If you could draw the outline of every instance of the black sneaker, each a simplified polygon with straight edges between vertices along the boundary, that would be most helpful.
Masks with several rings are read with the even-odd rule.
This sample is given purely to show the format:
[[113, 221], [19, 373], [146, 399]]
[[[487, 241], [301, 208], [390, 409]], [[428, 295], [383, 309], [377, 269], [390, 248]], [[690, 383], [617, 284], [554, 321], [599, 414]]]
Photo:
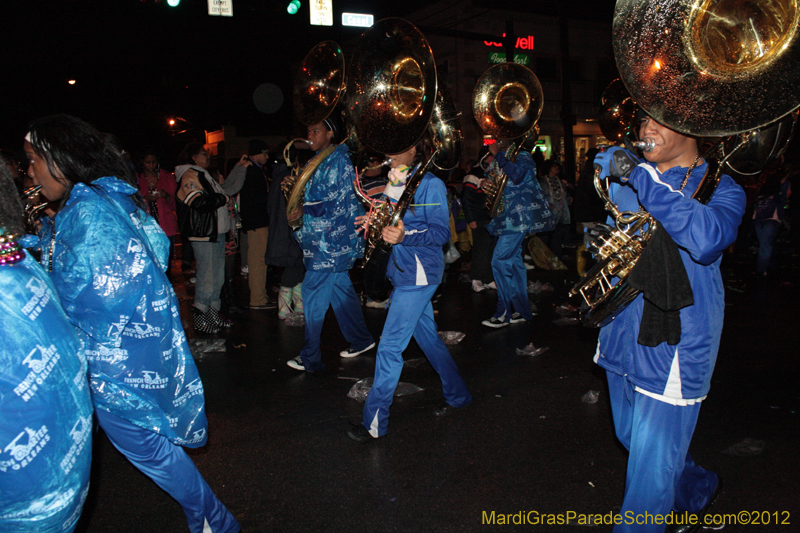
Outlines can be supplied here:
[[346, 433], [349, 438], [353, 440], [362, 444], [373, 441], [378, 439], [380, 437], [373, 437], [363, 425], [359, 424], [348, 429]]
[[490, 317], [492, 318], [482, 321], [483, 325], [493, 328], [500, 328], [508, 326], [510, 324], [507, 322], [505, 322], [494, 317]]
[[204, 313], [192, 305], [192, 311], [193, 325], [195, 332], [207, 334], [219, 334], [220, 326], [210, 321], [209, 320], [209, 312], [207, 311]]
[[233, 321], [227, 319], [220, 316], [219, 311], [215, 308], [209, 307], [206, 318], [208, 322], [217, 326], [220, 328], [231, 328], [233, 325]]
[[520, 313], [516, 312], [515, 312], [511, 315], [510, 319], [510, 323], [513, 324], [519, 323], [528, 321], [527, 320], [527, 319], [523, 317]]

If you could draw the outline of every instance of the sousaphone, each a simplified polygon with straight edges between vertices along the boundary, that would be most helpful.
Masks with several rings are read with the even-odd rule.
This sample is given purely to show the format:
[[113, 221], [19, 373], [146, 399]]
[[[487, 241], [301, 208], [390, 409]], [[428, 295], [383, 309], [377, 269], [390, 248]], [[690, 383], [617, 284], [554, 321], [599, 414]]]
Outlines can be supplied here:
[[[437, 76], [433, 53], [423, 34], [411, 22], [398, 18], [387, 18], [379, 21], [362, 34], [353, 55], [352, 67], [348, 79], [347, 107], [359, 140], [372, 151], [388, 155], [402, 153], [416, 144], [426, 132], [435, 108], [437, 91]], [[382, 227], [396, 225], [407, 206], [385, 202], [373, 206], [374, 201], [363, 194], [356, 182], [354, 186], [357, 196], [370, 208], [370, 218], [367, 229], [365, 259], [368, 264], [375, 248], [380, 248], [387, 252], [392, 247], [381, 238]], [[405, 186], [411, 198], [416, 187], [411, 181]]]
[[[544, 101], [542, 87], [534, 73], [524, 66], [516, 63], [499, 63], [487, 69], [478, 81], [473, 91], [473, 113], [480, 130], [499, 141], [518, 140], [506, 149], [506, 158], [513, 163], [519, 151], [524, 146], [529, 149], [538, 137], [538, 129], [536, 125], [542, 113]], [[488, 180], [483, 186], [486, 197], [486, 206], [490, 211], [490, 216], [494, 217], [503, 210], [502, 200], [507, 176], [494, 165], [487, 173]]]
[[431, 165], [447, 171], [458, 164], [463, 143], [458, 113], [444, 87], [439, 86], [433, 54], [425, 37], [412, 23], [399, 18], [387, 18], [379, 21], [363, 34], [354, 52], [351, 70], [348, 77], [347, 108], [359, 141], [372, 151], [388, 155], [402, 153], [414, 146], [425, 137], [426, 148], [432, 153], [407, 182], [404, 191], [396, 206], [387, 201], [378, 203], [361, 193], [358, 183], [354, 184], [357, 195], [370, 209], [366, 232], [365, 271], [365, 283], [368, 295], [380, 300], [385, 289], [385, 270], [392, 247], [382, 239], [382, 229], [399, 223], [412, 201], [417, 188]]
[[[730, 139], [714, 147], [715, 153], [702, 155], [709, 164], [709, 170], [692, 197], [702, 202], [708, 201], [715, 189], [722, 171], [737, 153], [744, 151], [758, 131], [792, 113], [800, 104], [800, 30], [800, 9], [796, 0], [617, 0], [613, 25], [613, 38], [615, 57], [622, 81], [636, 103], [653, 119], [678, 132], [697, 137], [718, 137]], [[599, 326], [607, 324], [639, 294], [624, 280], [635, 265], [656, 223], [646, 211], [620, 212], [607, 196], [608, 183], [602, 184], [596, 173], [595, 186], [616, 220], [616, 229], [600, 248], [599, 262], [570, 292], [582, 296], [590, 309], [583, 317], [584, 325]], [[648, 150], [645, 138], [638, 147]]]
[[[293, 95], [293, 107], [298, 120], [306, 126], [321, 123], [334, 111], [345, 89], [345, 69], [344, 56], [338, 44], [332, 41], [325, 41], [315, 46], [305, 57], [295, 77]], [[336, 149], [336, 145], [331, 145], [317, 155], [302, 168], [289, 157], [290, 149], [295, 142], [309, 142], [305, 139], [293, 139], [284, 147], [284, 158], [287, 165], [292, 171], [282, 184], [282, 188], [286, 197], [286, 208], [287, 220], [293, 231], [302, 227], [302, 208], [305, 190], [310, 179], [320, 164]]]

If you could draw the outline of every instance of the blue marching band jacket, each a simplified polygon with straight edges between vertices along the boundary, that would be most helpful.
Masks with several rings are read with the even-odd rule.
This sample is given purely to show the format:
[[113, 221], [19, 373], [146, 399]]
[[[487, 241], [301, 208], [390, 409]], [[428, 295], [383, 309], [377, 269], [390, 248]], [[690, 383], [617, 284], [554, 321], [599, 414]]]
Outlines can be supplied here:
[[309, 270], [339, 272], [350, 270], [357, 259], [363, 256], [364, 248], [364, 239], [355, 226], [355, 217], [364, 214], [365, 210], [356, 197], [353, 187], [355, 171], [348, 155], [348, 147], [341, 143], [318, 167], [306, 187], [303, 208], [303, 223], [301, 228], [293, 233], [303, 250], [305, 268]]
[[621, 211], [637, 211], [640, 205], [659, 222], [676, 243], [693, 292], [694, 304], [680, 310], [681, 335], [679, 345], [669, 345], [665, 342], [651, 348], [637, 343], [643, 307], [642, 293], [610, 323], [601, 329], [595, 360], [604, 369], [626, 377], [638, 391], [660, 400], [677, 405], [686, 405], [704, 399], [708, 392], [721, 336], [724, 308], [724, 289], [719, 269], [723, 250], [735, 241], [745, 207], [745, 192], [728, 176], [723, 176], [711, 199], [705, 205], [691, 198], [707, 168], [706, 162], [694, 169], [683, 191], [679, 188], [689, 168], [675, 167], [661, 174], [651, 163], [643, 162], [631, 172], [627, 185], [611, 184], [609, 195]]
[[496, 236], [512, 233], [535, 233], [551, 231], [553, 227], [553, 216], [536, 178], [536, 167], [531, 153], [526, 151], [520, 151], [514, 163], [510, 162], [505, 156], [505, 151], [497, 154], [491, 165], [503, 171], [508, 177], [503, 193], [504, 209], [486, 225], [486, 230], [491, 234]]
[[442, 280], [444, 269], [444, 258], [442, 246], [450, 240], [451, 236], [446, 186], [443, 181], [437, 178], [432, 173], [426, 173], [415, 192], [413, 200], [403, 217], [405, 232], [402, 242], [392, 247], [392, 259], [388, 262], [387, 276], [394, 286], [425, 285], [438, 285]]

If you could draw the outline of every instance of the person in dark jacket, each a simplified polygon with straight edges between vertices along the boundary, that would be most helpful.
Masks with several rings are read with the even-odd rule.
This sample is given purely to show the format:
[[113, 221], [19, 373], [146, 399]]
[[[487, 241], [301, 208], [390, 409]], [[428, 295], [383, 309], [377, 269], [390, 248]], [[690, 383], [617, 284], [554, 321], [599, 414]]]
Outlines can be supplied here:
[[[576, 189], [574, 205], [575, 220], [582, 225], [585, 231], [606, 220], [608, 214], [605, 209], [605, 203], [600, 197], [594, 185], [594, 159], [598, 152], [595, 147], [586, 151], [586, 160], [580, 174]], [[587, 257], [585, 244], [581, 244], [576, 251], [576, 259], [578, 274], [582, 277], [585, 273]]]
[[[219, 312], [221, 305], [220, 293], [225, 279], [225, 233], [230, 230], [231, 221], [227, 206], [231, 199], [223, 191], [222, 187], [205, 172], [208, 165], [208, 155], [204, 148], [196, 143], [191, 143], [182, 154], [180, 160], [184, 161], [188, 160], [195, 163], [178, 165], [175, 170], [178, 187], [176, 192], [179, 223], [181, 234], [187, 236], [194, 250], [197, 266], [197, 278], [194, 303], [192, 309], [194, 330], [203, 333], [216, 334], [223, 328], [232, 327], [232, 321], [220, 317]], [[192, 156], [193, 145], [198, 145], [202, 151]]]
[[267, 244], [265, 260], [268, 265], [283, 267], [278, 298], [278, 318], [282, 320], [288, 317], [292, 313], [303, 313], [302, 282], [305, 272], [303, 261], [303, 252], [299, 244], [294, 238], [286, 216], [286, 200], [281, 188], [281, 181], [288, 176], [290, 171], [286, 164], [281, 162], [276, 165], [273, 170], [273, 179], [270, 187], [268, 208], [269, 216], [270, 235]]
[[473, 243], [470, 270], [473, 291], [479, 292], [489, 288], [495, 288], [491, 265], [492, 255], [494, 251], [495, 238], [489, 234], [485, 227], [491, 221], [489, 209], [485, 208], [486, 195], [482, 187], [483, 183], [486, 178], [483, 165], [487, 166], [493, 161], [494, 155], [485, 147], [478, 164], [474, 166], [464, 178], [461, 191], [461, 197], [462, 207], [466, 221], [472, 232]]
[[245, 180], [240, 193], [240, 210], [242, 222], [242, 231], [246, 232], [248, 243], [247, 262], [249, 270], [248, 282], [250, 291], [250, 309], [273, 309], [276, 305], [275, 301], [270, 301], [266, 291], [267, 268], [265, 257], [269, 233], [269, 177], [266, 165], [268, 158], [268, 145], [258, 138], [250, 141], [248, 148], [248, 158], [243, 164], [246, 170]]

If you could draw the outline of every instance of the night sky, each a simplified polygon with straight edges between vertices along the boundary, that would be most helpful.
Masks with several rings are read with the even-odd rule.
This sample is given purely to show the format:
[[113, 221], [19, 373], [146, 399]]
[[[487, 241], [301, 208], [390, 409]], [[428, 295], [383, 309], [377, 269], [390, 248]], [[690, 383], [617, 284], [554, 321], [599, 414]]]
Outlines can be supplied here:
[[[48, 114], [66, 112], [83, 118], [101, 129], [115, 134], [132, 150], [151, 144], [166, 147], [201, 138], [203, 130], [216, 130], [223, 124], [234, 124], [243, 135], [262, 135], [287, 132], [294, 122], [291, 100], [292, 79], [299, 62], [315, 44], [330, 38], [342, 44], [356, 39], [364, 29], [340, 27], [341, 12], [373, 13], [376, 20], [389, 16], [407, 16], [416, 6], [432, 4], [447, 10], [463, 2], [334, 0], [334, 27], [313, 27], [308, 24], [308, 2], [293, 16], [286, 13], [287, 0], [234, 0], [234, 18], [208, 16], [206, 0], [183, 0], [177, 9], [153, 0], [21, 0], [3, 3], [3, 32], [0, 59], [3, 71], [0, 146], [19, 150], [28, 121]], [[503, 8], [551, 14], [560, 5], [585, 18], [613, 15], [613, 0], [544, 2], [536, 0], [521, 1], [504, 2]], [[263, 83], [274, 83], [284, 91], [284, 105], [275, 113], [267, 115], [254, 108], [253, 91]], [[166, 122], [171, 115], [186, 118], [188, 131], [177, 137], [171, 135]], [[497, 6], [493, 2], [475, 1], [476, 6]], [[458, 10], [453, 8], [453, 27], [457, 28]], [[67, 85], [70, 78], [78, 81], [74, 86]]]

